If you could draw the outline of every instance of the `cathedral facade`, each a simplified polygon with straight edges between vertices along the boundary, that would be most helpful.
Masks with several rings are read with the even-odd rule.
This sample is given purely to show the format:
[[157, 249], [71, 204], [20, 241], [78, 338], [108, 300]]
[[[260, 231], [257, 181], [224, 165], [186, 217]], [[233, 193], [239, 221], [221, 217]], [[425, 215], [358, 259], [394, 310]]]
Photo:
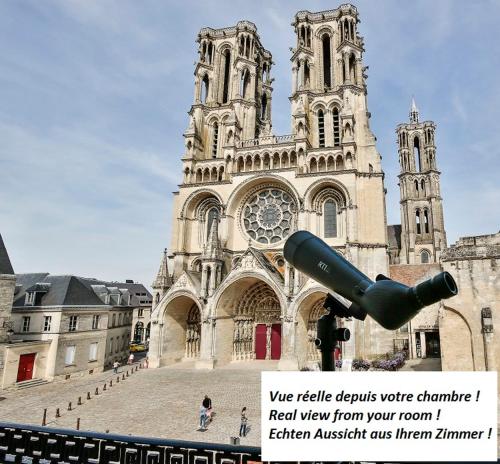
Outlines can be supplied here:
[[[306, 367], [319, 359], [315, 346], [316, 322], [324, 311], [322, 306], [327, 290], [302, 274], [285, 262], [282, 249], [289, 234], [303, 228], [317, 235], [372, 279], [378, 274], [390, 275], [390, 265], [438, 263], [441, 251], [446, 246], [434, 145], [434, 123], [419, 123], [417, 106], [413, 105], [408, 123], [398, 126], [402, 223], [398, 229], [387, 228], [383, 170], [369, 121], [363, 39], [357, 34], [358, 12], [353, 5], [342, 5], [337, 9], [315, 13], [300, 11], [293, 20], [297, 43], [291, 52], [293, 90], [291, 96], [291, 134], [273, 136], [271, 120], [273, 82], [271, 53], [263, 47], [254, 24], [245, 20], [225, 29], [202, 28], [197, 39], [199, 56], [195, 69], [195, 95], [184, 137], [183, 181], [174, 197], [171, 248], [164, 255], [153, 289], [153, 308], [149, 357], [153, 367], [194, 359], [198, 367], [212, 367], [236, 361], [279, 360], [279, 369]], [[394, 350], [397, 334], [385, 330], [368, 318], [364, 321], [343, 321], [351, 331], [351, 341], [342, 348], [344, 358], [370, 357]], [[425, 316], [437, 325], [436, 307]]]

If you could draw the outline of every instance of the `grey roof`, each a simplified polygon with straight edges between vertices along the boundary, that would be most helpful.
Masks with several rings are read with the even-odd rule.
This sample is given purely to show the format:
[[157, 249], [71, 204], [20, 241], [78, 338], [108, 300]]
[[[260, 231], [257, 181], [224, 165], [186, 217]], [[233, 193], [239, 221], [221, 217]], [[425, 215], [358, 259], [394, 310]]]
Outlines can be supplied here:
[[0, 233], [0, 274], [14, 274], [14, 271], [12, 266], [5, 246], [2, 237]]
[[[125, 296], [131, 294], [130, 306], [140, 306], [139, 300], [131, 289], [140, 289], [142, 293], [146, 292], [150, 295], [142, 284], [135, 284], [116, 282], [107, 282], [95, 279], [81, 277], [70, 275], [51, 275], [46, 273], [17, 274], [17, 281], [15, 298], [13, 307], [25, 307], [25, 296], [28, 291], [33, 291], [42, 292], [41, 306], [107, 306], [104, 300], [99, 297], [108, 294], [122, 294]], [[116, 305], [116, 299], [112, 298], [109, 305]]]
[[387, 227], [387, 231], [389, 248], [394, 248], [401, 249], [401, 227], [400, 223], [395, 225], [388, 225]]

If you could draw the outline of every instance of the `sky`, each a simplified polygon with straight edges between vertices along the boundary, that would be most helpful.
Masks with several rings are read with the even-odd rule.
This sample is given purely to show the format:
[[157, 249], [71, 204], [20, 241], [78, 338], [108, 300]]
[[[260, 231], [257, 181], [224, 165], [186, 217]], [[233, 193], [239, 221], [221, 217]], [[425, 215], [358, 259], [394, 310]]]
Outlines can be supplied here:
[[[193, 100], [197, 32], [203, 27], [228, 27], [245, 18], [255, 23], [263, 45], [274, 55], [273, 133], [290, 134], [291, 48], [296, 45], [291, 21], [298, 10], [320, 11], [338, 7], [341, 2], [280, 0], [227, 1], [89, 0], [4, 0], [0, 2], [0, 229], [15, 271], [72, 274], [115, 281], [130, 279], [151, 285], [159, 266], [162, 250], [170, 245], [172, 194], [182, 180], [180, 159], [184, 150], [183, 132], [189, 126], [187, 113]], [[500, 103], [498, 31], [500, 4], [497, 0], [365, 0], [355, 1], [361, 20], [359, 31], [365, 42], [364, 66], [368, 65], [368, 106], [385, 176], [388, 224], [400, 223], [397, 152], [395, 126], [407, 121], [411, 98], [414, 94], [422, 119], [436, 122], [437, 165], [440, 170], [445, 222], [449, 245], [462, 236], [494, 233], [499, 230]]]

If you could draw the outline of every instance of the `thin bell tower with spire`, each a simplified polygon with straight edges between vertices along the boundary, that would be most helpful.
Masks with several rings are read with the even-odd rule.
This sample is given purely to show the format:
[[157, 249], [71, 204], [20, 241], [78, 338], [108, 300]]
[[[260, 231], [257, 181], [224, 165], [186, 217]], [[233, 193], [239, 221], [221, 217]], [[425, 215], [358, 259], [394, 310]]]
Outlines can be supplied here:
[[155, 280], [152, 285], [153, 293], [153, 307], [156, 306], [163, 296], [170, 288], [173, 284], [171, 276], [168, 269], [168, 255], [167, 250], [165, 247], [163, 254], [160, 266]]
[[400, 169], [399, 177], [401, 214], [401, 247], [400, 260], [401, 264], [415, 264], [438, 263], [441, 253], [446, 246], [446, 235], [444, 225], [442, 199], [440, 189], [440, 172], [437, 168], [436, 159], [435, 132], [436, 126], [433, 121], [419, 121], [419, 111], [414, 97], [412, 97], [409, 115], [409, 122], [398, 125], [396, 131], [398, 139], [398, 146]]

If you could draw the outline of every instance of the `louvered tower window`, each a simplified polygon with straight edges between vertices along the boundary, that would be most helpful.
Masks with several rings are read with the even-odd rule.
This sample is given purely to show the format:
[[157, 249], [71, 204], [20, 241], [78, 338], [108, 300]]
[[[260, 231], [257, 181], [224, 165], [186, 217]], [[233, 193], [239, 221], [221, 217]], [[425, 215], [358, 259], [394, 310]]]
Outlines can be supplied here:
[[318, 131], [319, 143], [319, 147], [325, 147], [325, 141], [324, 120], [324, 114], [322, 110], [319, 110], [318, 115]]
[[333, 113], [333, 130], [334, 142], [334, 146], [340, 146], [340, 129], [339, 112], [337, 108], [334, 108]]
[[332, 200], [327, 200], [324, 205], [324, 237], [326, 238], [337, 237], [337, 212], [336, 203]]

